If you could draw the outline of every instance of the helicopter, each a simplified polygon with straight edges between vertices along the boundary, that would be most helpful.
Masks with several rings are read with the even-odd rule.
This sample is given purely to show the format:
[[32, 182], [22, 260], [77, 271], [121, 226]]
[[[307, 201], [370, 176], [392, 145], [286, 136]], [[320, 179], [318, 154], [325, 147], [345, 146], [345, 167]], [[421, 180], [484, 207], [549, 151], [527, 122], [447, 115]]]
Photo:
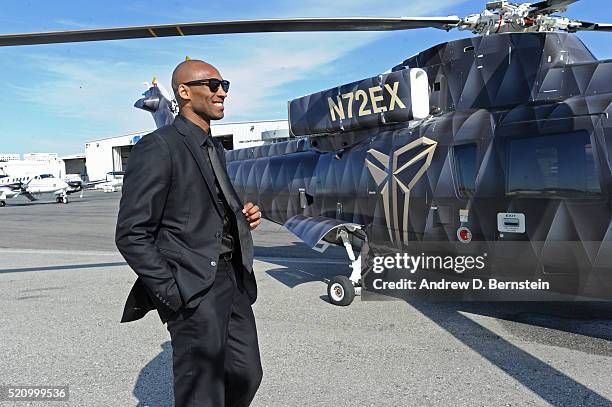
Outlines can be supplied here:
[[[534, 3], [512, 3], [502, 0], [487, 3], [484, 11], [464, 17], [336, 18], [305, 18], [229, 21], [0, 35], [0, 46], [175, 36], [262, 32], [400, 30], [428, 28], [469, 30], [477, 36], [439, 44], [402, 61], [389, 72], [294, 99], [287, 106], [292, 141], [226, 152], [228, 173], [242, 200], [257, 202], [264, 218], [286, 227], [313, 248], [331, 244], [345, 247], [352, 271], [349, 276], [336, 276], [329, 281], [327, 291], [331, 304], [349, 305], [364, 286], [372, 258], [378, 253], [438, 250], [461, 254], [487, 253], [493, 275], [543, 277], [559, 282], [559, 290], [609, 299], [612, 291], [611, 153], [612, 139], [612, 60], [597, 60], [574, 33], [581, 30], [612, 32], [612, 24], [576, 20], [558, 15], [578, 0], [547, 0]], [[158, 126], [173, 120], [174, 104], [154, 84], [135, 105], [152, 113]]]

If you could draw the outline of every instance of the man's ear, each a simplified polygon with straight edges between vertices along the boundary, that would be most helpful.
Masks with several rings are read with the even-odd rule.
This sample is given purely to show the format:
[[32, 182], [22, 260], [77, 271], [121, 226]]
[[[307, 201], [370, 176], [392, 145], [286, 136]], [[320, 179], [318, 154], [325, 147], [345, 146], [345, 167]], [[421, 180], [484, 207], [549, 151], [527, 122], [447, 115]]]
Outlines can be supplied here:
[[188, 87], [182, 84], [178, 86], [177, 93], [177, 94], [182, 100], [187, 101], [191, 99], [190, 95], [190, 91]]

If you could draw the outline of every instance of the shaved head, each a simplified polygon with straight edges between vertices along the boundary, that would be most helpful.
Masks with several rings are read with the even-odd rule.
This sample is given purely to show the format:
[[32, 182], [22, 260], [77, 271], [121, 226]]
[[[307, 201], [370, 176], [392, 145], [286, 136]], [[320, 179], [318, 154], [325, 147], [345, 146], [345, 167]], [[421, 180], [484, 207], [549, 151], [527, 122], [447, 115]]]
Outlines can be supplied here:
[[179, 85], [186, 82], [198, 79], [203, 79], [213, 77], [220, 77], [218, 70], [210, 64], [201, 60], [187, 60], [177, 65], [172, 74], [172, 87], [175, 94], [176, 95]]
[[[219, 83], [223, 78], [217, 69], [207, 62], [200, 60], [187, 60], [177, 65], [172, 76], [172, 87], [176, 100], [179, 105], [179, 113], [188, 118], [206, 131], [208, 131], [211, 120], [218, 120], [224, 117], [224, 101], [228, 94]], [[209, 84], [211, 79], [217, 79], [216, 86]], [[201, 82], [191, 83], [193, 81], [201, 81]]]

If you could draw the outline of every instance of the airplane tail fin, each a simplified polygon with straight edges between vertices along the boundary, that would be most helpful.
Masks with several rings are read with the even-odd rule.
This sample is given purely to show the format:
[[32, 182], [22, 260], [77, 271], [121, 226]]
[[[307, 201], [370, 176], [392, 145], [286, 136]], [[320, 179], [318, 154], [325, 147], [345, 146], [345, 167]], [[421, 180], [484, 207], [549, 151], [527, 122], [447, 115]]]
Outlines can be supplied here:
[[143, 97], [135, 102], [134, 106], [137, 108], [142, 109], [151, 113], [155, 121], [156, 127], [161, 127], [172, 123], [175, 115], [178, 111], [178, 106], [172, 95], [160, 84], [154, 78], [150, 87], [143, 93]]

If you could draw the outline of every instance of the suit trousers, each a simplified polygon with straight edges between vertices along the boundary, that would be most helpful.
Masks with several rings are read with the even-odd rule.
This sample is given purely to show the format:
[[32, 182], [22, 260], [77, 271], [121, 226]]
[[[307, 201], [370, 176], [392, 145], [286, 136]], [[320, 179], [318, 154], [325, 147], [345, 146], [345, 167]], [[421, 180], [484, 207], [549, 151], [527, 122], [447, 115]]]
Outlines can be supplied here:
[[262, 378], [262, 372], [255, 321], [249, 298], [242, 284], [241, 268], [233, 265], [231, 261], [219, 259], [214, 284], [204, 295], [199, 305], [192, 309], [180, 309], [167, 321], [167, 328], [170, 333], [173, 351], [174, 393], [176, 407], [234, 407], [249, 406], [258, 388]]

